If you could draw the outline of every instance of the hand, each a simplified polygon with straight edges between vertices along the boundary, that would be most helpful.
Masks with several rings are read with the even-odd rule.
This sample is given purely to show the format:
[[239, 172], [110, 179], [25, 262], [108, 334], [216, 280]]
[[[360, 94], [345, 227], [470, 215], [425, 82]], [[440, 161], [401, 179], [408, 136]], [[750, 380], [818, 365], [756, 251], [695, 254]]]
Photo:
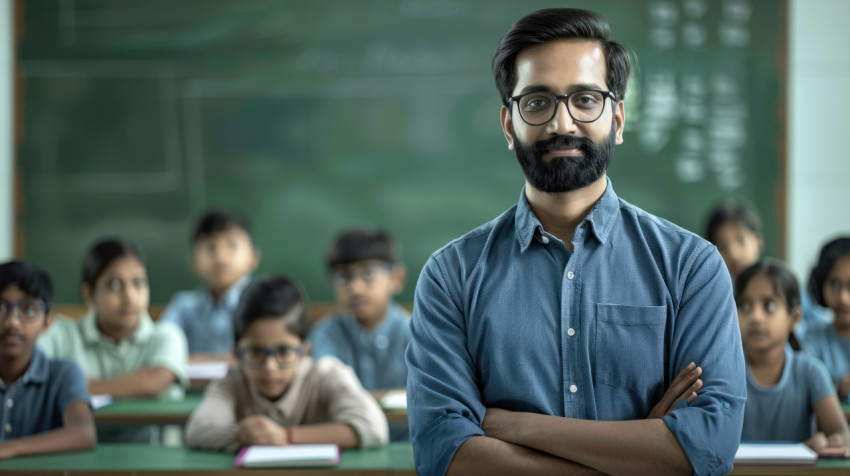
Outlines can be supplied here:
[[850, 392], [850, 374], [845, 374], [840, 381], [837, 389], [839, 398], [841, 402], [847, 401], [848, 395]]
[[289, 444], [285, 428], [279, 425], [264, 415], [255, 415], [241, 420], [234, 431], [234, 438], [243, 445], [264, 445], [285, 446]]
[[662, 397], [662, 398], [652, 409], [646, 419], [661, 418], [670, 413], [675, 405], [684, 398], [689, 404], [697, 397], [697, 393], [701, 388], [703, 383], [699, 378], [703, 370], [692, 361], [680, 371]]
[[847, 445], [843, 437], [840, 433], [833, 433], [827, 437], [824, 433], [819, 431], [806, 441], [804, 443], [821, 456], [830, 457], [846, 457], [850, 456], [850, 451], [848, 451]]

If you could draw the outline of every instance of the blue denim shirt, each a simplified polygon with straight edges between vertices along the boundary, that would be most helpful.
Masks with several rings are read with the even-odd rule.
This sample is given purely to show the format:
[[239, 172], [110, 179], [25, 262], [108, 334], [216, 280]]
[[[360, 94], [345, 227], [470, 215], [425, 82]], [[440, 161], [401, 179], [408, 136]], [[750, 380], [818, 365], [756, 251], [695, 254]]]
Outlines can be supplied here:
[[308, 339], [311, 343], [311, 356], [317, 359], [330, 354], [353, 368], [364, 388], [371, 391], [402, 387], [406, 385], [407, 373], [404, 357], [405, 350], [410, 340], [409, 318], [408, 311], [392, 301], [388, 306], [386, 315], [380, 324], [371, 330], [362, 328], [351, 313], [347, 312], [326, 317], [319, 321], [311, 331]]
[[574, 233], [572, 254], [558, 238], [544, 231], [522, 192], [519, 203], [494, 220], [449, 243], [430, 257], [418, 280], [411, 323], [412, 339], [405, 356], [408, 364], [408, 412], [417, 470], [421, 475], [444, 474], [458, 447], [472, 436], [484, 435], [480, 427], [487, 407], [594, 420], [644, 419], [680, 370], [692, 361], [703, 367], [703, 388], [691, 405], [681, 402], [664, 420], [681, 445], [697, 474], [724, 474], [731, 470], [741, 433], [746, 391], [745, 365], [730, 278], [716, 248], [695, 235], [617, 198], [609, 180], [605, 193]]
[[23, 375], [8, 387], [0, 380], [0, 441], [4, 441], [36, 434], [63, 427], [64, 423], [64, 411], [68, 404], [77, 401], [90, 402], [86, 378], [78, 365], [73, 360], [48, 358], [40, 348], [36, 346], [29, 366]]
[[190, 354], [201, 353], [228, 353], [234, 348], [234, 329], [233, 316], [239, 301], [242, 292], [250, 282], [250, 276], [245, 276], [227, 290], [218, 301], [214, 300], [208, 288], [201, 288], [191, 291], [177, 292], [162, 314], [160, 321], [173, 323], [182, 329], [186, 337]]

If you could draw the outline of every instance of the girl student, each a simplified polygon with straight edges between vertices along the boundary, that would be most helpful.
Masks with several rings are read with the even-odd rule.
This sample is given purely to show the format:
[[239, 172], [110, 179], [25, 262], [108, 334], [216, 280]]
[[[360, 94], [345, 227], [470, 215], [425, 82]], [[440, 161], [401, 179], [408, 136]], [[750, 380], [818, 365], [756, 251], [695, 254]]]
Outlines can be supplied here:
[[818, 261], [811, 273], [808, 285], [809, 291], [817, 302], [830, 310], [833, 316], [832, 324], [810, 330], [805, 339], [805, 350], [821, 360], [826, 366], [836, 387], [840, 399], [845, 402], [850, 402], [848, 395], [850, 391], [850, 237], [839, 237], [825, 244], [821, 250]]
[[89, 310], [83, 318], [77, 321], [58, 317], [51, 328], [39, 338], [39, 344], [49, 356], [73, 359], [80, 365], [88, 380], [90, 394], [109, 394], [115, 397], [156, 397], [168, 391], [183, 394], [179, 384], [186, 385], [187, 344], [185, 338], [178, 328], [169, 324], [155, 324], [148, 313], [149, 291], [146, 267], [139, 251], [132, 243], [118, 238], [108, 238], [97, 242], [88, 251], [83, 259], [81, 291]]
[[748, 396], [745, 408], [742, 441], [787, 440], [802, 442], [823, 456], [850, 456], [850, 430], [825, 366], [815, 358], [798, 351], [800, 346], [792, 331], [801, 318], [799, 286], [793, 274], [779, 261], [765, 259], [742, 271], [735, 283], [735, 295], [747, 368], [747, 388]]

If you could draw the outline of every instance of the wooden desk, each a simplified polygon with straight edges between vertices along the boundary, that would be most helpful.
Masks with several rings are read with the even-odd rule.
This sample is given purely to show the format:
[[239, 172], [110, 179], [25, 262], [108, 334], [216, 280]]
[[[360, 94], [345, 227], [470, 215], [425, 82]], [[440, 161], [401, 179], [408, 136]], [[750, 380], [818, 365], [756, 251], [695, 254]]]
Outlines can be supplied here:
[[[94, 411], [95, 423], [104, 424], [143, 424], [166, 425], [175, 424], [184, 426], [190, 415], [202, 400], [202, 394], [196, 393], [187, 393], [183, 400], [156, 399], [118, 399], [111, 404]], [[397, 422], [407, 422], [407, 410], [385, 410], [388, 421]]]
[[36, 476], [102, 476], [105, 470], [111, 476], [198, 476], [210, 474], [217, 476], [237, 475], [242, 476], [302, 475], [323, 476], [346, 474], [361, 476], [415, 476], [412, 446], [408, 443], [393, 443], [383, 448], [372, 450], [348, 450], [343, 452], [340, 465], [333, 468], [309, 470], [241, 470], [233, 467], [234, 454], [161, 447], [144, 444], [100, 444], [95, 450], [23, 457], [0, 461], [0, 474], [17, 475], [24, 474]]

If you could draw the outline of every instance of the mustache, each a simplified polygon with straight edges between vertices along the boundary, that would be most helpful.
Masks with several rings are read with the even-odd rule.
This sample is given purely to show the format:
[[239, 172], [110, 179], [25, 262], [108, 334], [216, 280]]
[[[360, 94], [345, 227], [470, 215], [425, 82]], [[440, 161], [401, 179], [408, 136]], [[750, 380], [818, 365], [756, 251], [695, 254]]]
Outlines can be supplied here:
[[589, 138], [569, 135], [557, 135], [543, 141], [539, 141], [532, 144], [532, 152], [536, 157], [540, 157], [545, 154], [557, 149], [568, 148], [574, 148], [581, 151], [586, 156], [593, 150], [595, 145]]

